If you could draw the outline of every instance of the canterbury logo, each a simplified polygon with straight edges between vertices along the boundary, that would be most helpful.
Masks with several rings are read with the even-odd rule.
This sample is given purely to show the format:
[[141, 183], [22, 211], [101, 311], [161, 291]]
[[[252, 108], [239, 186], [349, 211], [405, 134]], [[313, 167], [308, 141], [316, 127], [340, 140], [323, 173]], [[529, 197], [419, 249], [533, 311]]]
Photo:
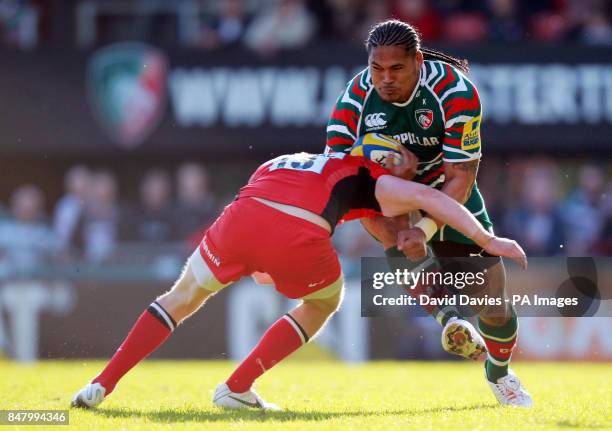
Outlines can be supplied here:
[[383, 113], [373, 113], [375, 114], [370, 114], [366, 115], [365, 120], [365, 125], [369, 128], [374, 128], [386, 126], [387, 122], [383, 117], [387, 114]]

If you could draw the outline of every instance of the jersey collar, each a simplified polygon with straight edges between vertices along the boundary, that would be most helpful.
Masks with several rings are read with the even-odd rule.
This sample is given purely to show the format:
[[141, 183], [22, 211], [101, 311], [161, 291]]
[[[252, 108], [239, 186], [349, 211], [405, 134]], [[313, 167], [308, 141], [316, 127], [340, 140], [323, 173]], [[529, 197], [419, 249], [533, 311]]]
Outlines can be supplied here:
[[404, 107], [411, 103], [413, 99], [421, 84], [424, 75], [424, 71], [425, 67], [424, 62], [419, 72], [419, 79], [416, 84], [414, 89], [407, 101], [401, 103], [393, 102], [392, 104], [399, 107]]

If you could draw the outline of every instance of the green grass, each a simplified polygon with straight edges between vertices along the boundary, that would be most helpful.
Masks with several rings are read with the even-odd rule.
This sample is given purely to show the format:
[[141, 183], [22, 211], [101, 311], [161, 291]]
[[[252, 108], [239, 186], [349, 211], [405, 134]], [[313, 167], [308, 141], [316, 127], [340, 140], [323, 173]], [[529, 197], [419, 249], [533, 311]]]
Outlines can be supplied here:
[[[471, 363], [378, 362], [352, 366], [330, 361], [308, 362], [294, 360], [280, 365], [259, 380], [257, 389], [264, 398], [281, 406], [286, 411], [271, 413], [222, 411], [211, 406], [213, 387], [228, 376], [235, 364], [228, 362], [191, 361], [146, 361], [125, 377], [114, 393], [95, 411], [70, 410], [70, 429], [107, 430], [205, 429], [210, 430], [406, 430], [447, 429], [451, 430], [594, 429], [612, 429], [612, 367], [608, 364], [548, 363], [518, 363], [514, 368], [534, 397], [535, 407], [529, 410], [499, 407], [483, 378], [482, 366]], [[0, 409], [66, 409], [71, 396], [103, 366], [102, 362], [86, 361], [40, 362], [33, 365], [23, 365], [0, 360]], [[44, 428], [19, 426], [18, 430]], [[52, 427], [59, 431], [65, 427]], [[0, 431], [10, 427], [0, 426]]]

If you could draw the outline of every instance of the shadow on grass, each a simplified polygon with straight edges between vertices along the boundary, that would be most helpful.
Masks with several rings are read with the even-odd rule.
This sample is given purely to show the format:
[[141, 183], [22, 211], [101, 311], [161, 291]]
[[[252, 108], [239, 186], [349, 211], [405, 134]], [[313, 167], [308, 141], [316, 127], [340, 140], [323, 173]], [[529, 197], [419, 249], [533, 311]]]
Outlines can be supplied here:
[[96, 415], [114, 418], [142, 418], [152, 421], [168, 423], [173, 422], [189, 422], [193, 421], [202, 422], [237, 421], [236, 420], [256, 422], [269, 421], [277, 421], [281, 422], [297, 420], [312, 422], [344, 417], [361, 417], [393, 415], [398, 416], [420, 416], [432, 414], [472, 411], [497, 408], [498, 404], [478, 404], [469, 406], [455, 407], [443, 407], [419, 410], [400, 410], [344, 411], [335, 412], [321, 411], [294, 411], [268, 412], [252, 410], [230, 410], [216, 409], [212, 411], [193, 409], [178, 409], [154, 411], [146, 411], [114, 409], [106, 409], [92, 410]]

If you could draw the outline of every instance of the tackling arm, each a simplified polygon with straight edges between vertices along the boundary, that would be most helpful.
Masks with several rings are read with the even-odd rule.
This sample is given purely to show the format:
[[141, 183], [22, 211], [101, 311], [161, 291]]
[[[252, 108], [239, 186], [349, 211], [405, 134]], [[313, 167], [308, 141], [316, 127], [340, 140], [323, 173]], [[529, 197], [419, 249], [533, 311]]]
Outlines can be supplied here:
[[435, 218], [443, 223], [449, 225], [471, 239], [490, 254], [515, 259], [521, 266], [526, 267], [527, 263], [525, 254], [521, 247], [514, 241], [496, 237], [484, 229], [472, 214], [460, 204], [439, 191], [424, 185], [408, 181], [389, 175], [381, 175], [377, 181], [375, 191], [376, 197], [385, 216], [393, 217], [417, 209], [425, 210]]
[[479, 164], [479, 159], [472, 160], [461, 162], [444, 162], [445, 176], [445, 181], [441, 191], [463, 205], [468, 199], [477, 175]]
[[457, 202], [451, 199], [443, 193], [428, 186], [408, 181], [389, 175], [382, 175], [376, 182], [376, 197], [380, 204], [383, 214], [388, 217], [395, 217], [417, 209], [422, 209], [444, 224], [448, 224], [465, 235], [471, 238], [478, 234], [480, 238], [486, 240], [492, 237], [480, 224], [469, 211]]
[[[461, 162], [444, 162], [445, 176], [445, 181], [441, 191], [445, 194], [461, 204], [465, 203], [469, 197], [478, 171], [479, 163], [478, 159]], [[439, 228], [445, 224], [438, 218], [433, 216]]]
[[[476, 178], [479, 164], [479, 159], [471, 159], [473, 160], [452, 162], [446, 161], [444, 165], [446, 178], [442, 188], [442, 192], [459, 203], [464, 204], [469, 197]], [[422, 245], [417, 241], [410, 241], [411, 246], [403, 250], [406, 255], [412, 258], [420, 258], [424, 252], [425, 248], [424, 244], [434, 235], [437, 230], [446, 224], [444, 221], [438, 218], [433, 214], [429, 213], [427, 217], [422, 218], [415, 226], [423, 232]], [[416, 233], [412, 233], [411, 235], [416, 235]], [[404, 234], [409, 235], [405, 231]]]

